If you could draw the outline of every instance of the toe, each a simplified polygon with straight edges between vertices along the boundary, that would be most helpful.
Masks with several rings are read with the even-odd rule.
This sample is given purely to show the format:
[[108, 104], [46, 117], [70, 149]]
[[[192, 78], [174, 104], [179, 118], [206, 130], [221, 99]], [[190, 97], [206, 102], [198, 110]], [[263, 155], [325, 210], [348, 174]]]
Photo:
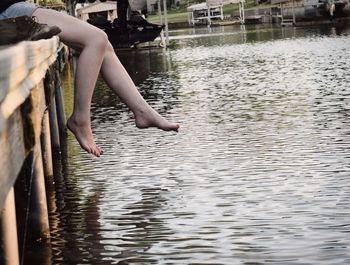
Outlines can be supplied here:
[[101, 156], [104, 152], [104, 150], [102, 148], [98, 147], [100, 154]]
[[93, 149], [93, 154], [97, 157], [101, 156], [100, 155], [100, 153], [97, 147], [95, 145]]

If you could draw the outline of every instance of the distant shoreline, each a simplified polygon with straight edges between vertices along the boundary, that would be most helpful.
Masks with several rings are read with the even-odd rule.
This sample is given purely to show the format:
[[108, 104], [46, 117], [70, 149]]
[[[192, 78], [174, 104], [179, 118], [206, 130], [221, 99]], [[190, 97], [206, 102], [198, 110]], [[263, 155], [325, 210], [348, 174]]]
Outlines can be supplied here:
[[[332, 21], [328, 19], [320, 19], [311, 21], [305, 20], [300, 20], [295, 23], [295, 25], [289, 25], [292, 26], [300, 27], [305, 26], [330, 25], [334, 25], [345, 24], [350, 23], [350, 17], [343, 17], [341, 18], [337, 18]], [[186, 21], [187, 22], [169, 22], [168, 25], [168, 29], [192, 28], [207, 27], [207, 24], [203, 24], [191, 25]], [[229, 25], [240, 24], [238, 21], [230, 20], [221, 20], [219, 21], [217, 20], [212, 23], [212, 27]], [[276, 22], [268, 21], [270, 22], [263, 22], [255, 20], [256, 21], [251, 21], [248, 19], [245, 24], [247, 25], [258, 24], [269, 24], [280, 25], [280, 23]]]

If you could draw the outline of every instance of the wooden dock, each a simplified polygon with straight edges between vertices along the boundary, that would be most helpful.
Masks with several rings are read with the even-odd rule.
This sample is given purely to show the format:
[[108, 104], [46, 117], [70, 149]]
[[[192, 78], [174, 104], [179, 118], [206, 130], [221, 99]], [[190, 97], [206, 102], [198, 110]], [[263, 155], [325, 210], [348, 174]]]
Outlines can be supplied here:
[[15, 184], [25, 164], [30, 165], [30, 169], [25, 171], [30, 184], [28, 189], [31, 204], [30, 211], [30, 230], [35, 240], [49, 240], [50, 234], [45, 186], [45, 178], [53, 174], [52, 148], [59, 148], [60, 138], [65, 132], [65, 118], [59, 71], [63, 64], [61, 53], [65, 52], [56, 36], [48, 40], [30, 41], [21, 42], [15, 45], [5, 46], [0, 46], [0, 177], [0, 264], [9, 265], [15, 265], [20, 264], [20, 249], [17, 240], [17, 223], [23, 224], [23, 220], [16, 219]]

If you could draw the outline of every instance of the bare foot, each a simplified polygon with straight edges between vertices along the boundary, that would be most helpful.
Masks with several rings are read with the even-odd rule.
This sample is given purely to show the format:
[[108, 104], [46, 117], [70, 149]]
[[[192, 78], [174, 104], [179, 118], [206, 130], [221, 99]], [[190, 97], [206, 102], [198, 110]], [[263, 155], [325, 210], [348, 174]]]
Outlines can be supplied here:
[[98, 157], [103, 154], [103, 150], [99, 147], [96, 144], [93, 138], [91, 128], [89, 124], [85, 125], [80, 124], [77, 122], [71, 117], [70, 117], [67, 122], [67, 127], [75, 136], [81, 147], [89, 153], [94, 155]]
[[143, 112], [144, 111], [135, 112], [135, 122], [137, 127], [141, 129], [152, 127], [155, 127], [161, 129], [165, 131], [175, 131], [177, 132], [180, 126], [176, 123], [170, 122], [163, 117], [153, 109], [152, 108], [148, 110]]

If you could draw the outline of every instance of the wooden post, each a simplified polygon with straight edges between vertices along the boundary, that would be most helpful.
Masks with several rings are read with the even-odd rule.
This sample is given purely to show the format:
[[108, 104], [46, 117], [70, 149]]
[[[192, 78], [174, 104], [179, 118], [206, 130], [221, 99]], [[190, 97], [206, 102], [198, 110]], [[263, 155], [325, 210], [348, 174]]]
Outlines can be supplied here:
[[41, 143], [44, 148], [43, 156], [44, 158], [44, 172], [46, 176], [53, 176], [53, 166], [52, 157], [51, 138], [48, 109], [46, 110], [43, 117], [43, 126], [41, 139]]
[[167, 12], [167, 7], [166, 0], [163, 0], [164, 16], [165, 29], [166, 41], [166, 45], [169, 46], [169, 29], [168, 25]]
[[211, 13], [209, 5], [208, 7], [208, 2], [207, 5], [207, 12], [208, 12], [207, 16], [208, 14], [207, 19], [208, 25], [210, 28], [211, 24]]
[[33, 153], [34, 159], [34, 174], [32, 182], [32, 195], [31, 204], [32, 208], [31, 217], [31, 229], [34, 239], [38, 241], [45, 240], [49, 239], [50, 235], [46, 195], [45, 182], [43, 169], [43, 165], [41, 147], [39, 140], [34, 147]]
[[245, 16], [244, 5], [244, 1], [240, 1], [239, 3], [239, 7], [240, 19], [241, 24], [245, 24]]
[[7, 196], [1, 216], [1, 229], [2, 239], [1, 237], [2, 242], [1, 242], [3, 253], [3, 260], [0, 260], [0, 263], [4, 265], [19, 265], [19, 256], [18, 243], [17, 232], [16, 213], [15, 206], [14, 191], [13, 186]]
[[284, 4], [280, 3], [281, 17], [281, 23], [282, 27], [284, 23], [283, 10], [283, 5]]
[[58, 125], [56, 108], [55, 97], [53, 97], [51, 101], [51, 103], [49, 107], [49, 120], [51, 131], [51, 140], [52, 148], [53, 150], [57, 150], [60, 148], [59, 131]]
[[55, 82], [55, 101], [56, 105], [57, 117], [59, 132], [61, 137], [65, 137], [67, 133], [66, 130], [66, 118], [64, 110], [64, 101], [62, 93], [62, 89], [60, 80], [60, 76], [58, 71], [56, 71]]
[[296, 22], [295, 9], [295, 5], [294, 0], [292, 0], [292, 5], [293, 19], [293, 24], [295, 27]]
[[161, 8], [161, 4], [160, 0], [157, 1], [158, 13], [160, 21], [160, 24], [163, 24], [163, 18]]

